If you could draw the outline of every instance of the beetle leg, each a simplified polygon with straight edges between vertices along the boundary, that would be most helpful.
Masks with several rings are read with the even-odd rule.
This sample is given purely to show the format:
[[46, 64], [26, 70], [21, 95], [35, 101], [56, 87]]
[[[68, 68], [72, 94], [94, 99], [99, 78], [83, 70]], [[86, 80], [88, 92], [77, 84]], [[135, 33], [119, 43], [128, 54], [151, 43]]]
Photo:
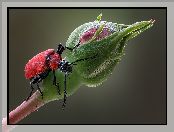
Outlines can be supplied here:
[[77, 65], [77, 62], [83, 61], [91, 59], [95, 59], [97, 55], [96, 53], [96, 55], [88, 58], [79, 59], [73, 62], [72, 61], [70, 65]]
[[67, 77], [67, 71], [65, 74], [64, 87], [64, 101], [62, 107], [62, 109], [64, 109], [66, 105], [66, 101], [67, 97], [66, 95], [67, 95], [66, 89], [67, 83], [66, 85]]
[[61, 96], [59, 85], [60, 84], [56, 82], [56, 78], [55, 71], [53, 71], [54, 78], [53, 79], [53, 86], [54, 84], [57, 88], [59, 96], [60, 94]]
[[31, 90], [29, 95], [26, 99], [26, 101], [28, 101], [32, 94], [34, 89], [32, 85], [34, 83], [30, 82], [30, 84]]
[[39, 91], [42, 97], [43, 100], [43, 93], [40, 88], [38, 82], [37, 84], [37, 88]]

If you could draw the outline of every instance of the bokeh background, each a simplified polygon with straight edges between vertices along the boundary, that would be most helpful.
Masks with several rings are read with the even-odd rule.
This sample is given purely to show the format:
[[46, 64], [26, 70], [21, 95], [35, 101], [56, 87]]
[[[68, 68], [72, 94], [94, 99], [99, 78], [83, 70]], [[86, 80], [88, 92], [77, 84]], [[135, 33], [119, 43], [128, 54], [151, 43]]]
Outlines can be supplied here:
[[9, 111], [15, 108], [29, 95], [30, 89], [29, 80], [26, 80], [24, 76], [24, 67], [28, 60], [38, 53], [49, 48], [56, 48], [57, 43], [65, 44], [68, 37], [73, 30], [84, 23], [95, 20], [96, 17], [102, 12], [103, 16], [103, 20], [124, 24], [132, 24], [138, 21], [154, 19], [156, 20], [155, 25], [150, 29], [140, 35], [129, 42], [126, 48], [126, 55], [122, 57], [122, 61], [115, 69], [112, 75], [102, 85], [95, 88], [90, 88], [83, 86], [74, 94], [68, 98], [67, 103], [68, 103], [65, 110], [61, 110], [62, 100], [51, 102], [41, 108], [20, 122], [19, 124], [165, 124], [166, 122], [166, 45], [166, 9], [10, 9], [9, 12], [9, 88]]

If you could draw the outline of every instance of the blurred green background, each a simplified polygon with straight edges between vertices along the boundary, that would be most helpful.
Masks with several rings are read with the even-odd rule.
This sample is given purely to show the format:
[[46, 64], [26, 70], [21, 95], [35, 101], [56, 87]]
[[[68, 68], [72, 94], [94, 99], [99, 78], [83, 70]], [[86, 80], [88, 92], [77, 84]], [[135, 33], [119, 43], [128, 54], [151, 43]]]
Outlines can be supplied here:
[[68, 98], [65, 111], [61, 109], [62, 104], [62, 100], [51, 102], [41, 108], [20, 122], [20, 124], [103, 124], [162, 124], [166, 123], [166, 44], [166, 9], [10, 9], [9, 12], [9, 96], [9, 107], [10, 111], [15, 108], [28, 96], [30, 89], [29, 80], [26, 80], [24, 76], [24, 67], [28, 60], [38, 53], [47, 49], [52, 48], [56, 49], [58, 43], [65, 44], [71, 32], [77, 27], [87, 22], [92, 21], [101, 13], [103, 14], [103, 20], [124, 24], [132, 24], [139, 21], [154, 19], [156, 20], [155, 25], [150, 29], [140, 35], [129, 42], [126, 48], [126, 55], [122, 57], [122, 61], [115, 69], [112, 75], [102, 85], [95, 88], [90, 88], [83, 86], [74, 94]]

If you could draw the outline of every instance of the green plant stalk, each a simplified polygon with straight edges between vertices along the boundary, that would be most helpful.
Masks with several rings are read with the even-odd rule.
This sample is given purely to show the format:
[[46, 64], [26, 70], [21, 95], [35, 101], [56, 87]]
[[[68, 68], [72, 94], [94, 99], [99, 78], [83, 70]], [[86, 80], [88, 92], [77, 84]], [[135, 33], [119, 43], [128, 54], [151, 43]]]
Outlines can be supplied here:
[[[44, 105], [50, 102], [50, 101], [62, 99], [63, 97], [64, 83], [64, 74], [58, 71], [56, 71], [56, 75], [59, 80], [57, 80], [61, 83], [59, 84], [61, 92], [61, 95], [58, 94], [57, 89], [51, 82], [50, 84], [50, 80], [52, 80], [53, 76], [53, 74], [51, 74], [44, 80], [43, 89], [43, 93], [44, 95], [43, 100], [39, 91], [38, 90], [32, 95], [28, 101], [25, 101], [15, 109], [10, 112], [9, 115], [9, 124], [11, 125], [16, 124], [24, 118], [26, 117], [33, 112], [37, 110]], [[75, 92], [80, 86], [81, 85], [81, 81], [80, 77], [75, 70], [68, 76], [67, 81], [67, 96], [69, 96]], [[2, 123], [3, 129], [4, 131], [8, 131], [7, 122], [7, 117], [5, 118], [3, 118]], [[63, 104], [63, 101], [62, 102]]]

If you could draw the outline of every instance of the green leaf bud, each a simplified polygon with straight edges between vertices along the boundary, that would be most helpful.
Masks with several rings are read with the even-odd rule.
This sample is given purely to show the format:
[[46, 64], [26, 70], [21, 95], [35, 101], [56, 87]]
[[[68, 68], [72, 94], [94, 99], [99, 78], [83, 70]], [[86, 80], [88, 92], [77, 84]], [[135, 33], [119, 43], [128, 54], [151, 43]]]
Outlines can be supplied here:
[[[77, 28], [72, 32], [67, 41], [66, 46], [70, 48], [72, 48], [77, 47], [71, 52], [67, 52], [66, 56], [66, 60], [67, 59], [72, 62], [76, 60], [85, 58], [89, 58], [91, 57], [92, 58], [78, 63], [74, 68], [78, 73], [81, 76], [83, 84], [92, 87], [100, 85], [103, 81], [105, 81], [112, 72], [117, 64], [120, 62], [121, 58], [124, 53], [124, 48], [126, 44], [127, 41], [130, 40], [143, 32], [152, 26], [154, 22], [154, 20], [137, 22], [131, 25], [127, 25], [114, 23], [111, 22], [101, 21], [101, 15], [93, 22], [89, 22], [82, 25]], [[95, 27], [97, 29], [94, 34], [93, 32], [92, 32]], [[84, 37], [92, 35], [91, 36], [91, 39], [89, 36], [87, 39]], [[106, 29], [108, 31], [104, 33], [103, 33]], [[79, 43], [79, 47], [75, 46], [78, 45]], [[84, 43], [81, 43], [81, 39], [82, 41]]]

